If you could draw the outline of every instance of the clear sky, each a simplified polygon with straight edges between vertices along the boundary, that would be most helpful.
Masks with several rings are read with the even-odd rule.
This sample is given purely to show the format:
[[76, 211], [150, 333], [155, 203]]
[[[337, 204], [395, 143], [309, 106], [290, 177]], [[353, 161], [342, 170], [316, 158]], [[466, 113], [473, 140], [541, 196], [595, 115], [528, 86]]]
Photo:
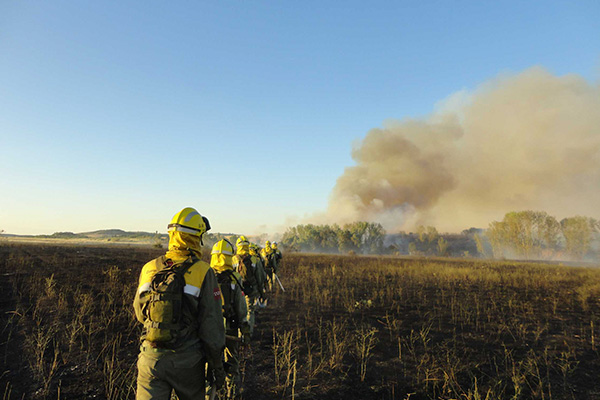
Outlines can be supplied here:
[[37, 234], [64, 231], [80, 232], [110, 228], [164, 232], [171, 216], [182, 208], [191, 205], [210, 218], [214, 231], [246, 233], [273, 232], [325, 208], [336, 179], [352, 164], [352, 144], [387, 120], [428, 115], [442, 99], [457, 91], [471, 88], [505, 71], [520, 71], [539, 64], [556, 75], [574, 73], [597, 83], [600, 75], [600, 1], [210, 1], [2, 1], [0, 8], [0, 229], [17, 234]]

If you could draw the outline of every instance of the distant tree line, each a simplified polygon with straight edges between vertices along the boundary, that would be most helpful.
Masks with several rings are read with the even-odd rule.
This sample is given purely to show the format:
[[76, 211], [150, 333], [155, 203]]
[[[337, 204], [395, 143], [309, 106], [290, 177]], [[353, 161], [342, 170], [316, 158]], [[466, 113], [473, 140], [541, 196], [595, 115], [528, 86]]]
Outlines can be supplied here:
[[281, 243], [287, 251], [321, 252], [375, 254], [397, 254], [451, 256], [476, 256], [488, 258], [557, 259], [567, 259], [581, 260], [587, 258], [596, 258], [600, 252], [600, 221], [589, 217], [579, 216], [566, 218], [560, 221], [543, 211], [514, 211], [506, 214], [501, 221], [492, 221], [487, 229], [471, 228], [459, 234], [440, 234], [434, 226], [420, 226], [413, 233], [400, 233], [388, 235], [379, 223], [359, 222], [343, 225], [320, 225], [306, 224], [288, 228], [281, 239]]
[[[239, 237], [243, 234], [225, 233], [206, 233], [203, 237], [203, 242], [205, 247], [211, 248], [214, 244], [223, 239], [227, 240], [234, 245]], [[259, 235], [252, 235], [244, 234], [245, 237], [251, 242], [260, 246], [260, 247], [264, 246], [265, 241], [269, 239], [269, 235], [263, 233]]]
[[352, 252], [364, 254], [379, 254], [383, 252], [383, 246], [386, 233], [380, 223], [360, 222], [356, 222], [340, 226], [336, 224], [332, 225], [316, 225], [310, 224], [297, 226], [288, 228], [282, 237], [281, 242], [288, 250], [295, 251], [318, 252], [334, 252], [347, 253]]
[[[518, 257], [528, 259], [553, 258], [566, 255], [570, 258], [581, 260], [588, 256], [590, 252], [596, 250], [600, 221], [589, 217], [577, 216], [563, 219], [559, 222], [556, 218], [542, 211], [521, 211], [507, 213], [501, 221], [495, 221], [491, 223], [484, 237], [476, 235], [474, 240], [478, 241], [478, 251], [483, 255], [496, 258], [511, 257]], [[487, 239], [489, 246], [483, 240]]]
[[319, 225], [307, 224], [288, 228], [281, 240], [286, 251], [293, 251], [337, 253], [378, 254], [390, 254], [395, 255], [406, 254], [423, 256], [428, 255], [436, 255], [441, 256], [470, 254], [469, 248], [473, 248], [471, 253], [475, 254], [475, 245], [469, 246], [474, 240], [463, 235], [441, 235], [434, 226], [419, 226], [415, 233], [406, 233], [402, 232], [388, 235], [380, 223], [371, 223], [362, 221], [344, 225]]

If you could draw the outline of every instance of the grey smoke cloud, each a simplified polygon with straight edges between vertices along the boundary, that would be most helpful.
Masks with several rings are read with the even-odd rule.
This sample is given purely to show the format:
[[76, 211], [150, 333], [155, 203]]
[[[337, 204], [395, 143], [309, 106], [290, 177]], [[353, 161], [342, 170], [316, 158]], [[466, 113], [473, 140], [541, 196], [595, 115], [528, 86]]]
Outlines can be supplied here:
[[499, 220], [507, 211], [528, 209], [543, 210], [559, 218], [578, 214], [599, 217], [600, 201], [600, 87], [576, 75], [555, 76], [539, 66], [515, 75], [503, 75], [483, 84], [470, 93], [458, 92], [439, 104], [436, 111], [426, 118], [386, 122], [382, 128], [372, 129], [351, 153], [356, 165], [346, 168], [332, 191], [327, 212], [318, 219], [330, 223], [344, 223], [359, 220], [380, 222], [390, 231], [413, 228], [419, 224], [431, 224], [444, 231], [458, 231], [472, 226], [485, 227], [493, 220]]

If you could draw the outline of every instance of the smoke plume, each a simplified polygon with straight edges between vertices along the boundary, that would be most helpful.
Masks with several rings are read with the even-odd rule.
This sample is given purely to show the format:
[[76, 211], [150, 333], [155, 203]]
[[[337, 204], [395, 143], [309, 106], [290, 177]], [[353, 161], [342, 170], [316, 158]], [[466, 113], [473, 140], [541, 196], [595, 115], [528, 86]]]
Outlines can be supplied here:
[[420, 224], [433, 225], [442, 231], [458, 231], [472, 226], [485, 228], [492, 220], [500, 220], [507, 211], [528, 209], [543, 210], [559, 218], [576, 215], [585, 215], [597, 218], [600, 204], [600, 86], [591, 84], [577, 75], [555, 76], [536, 66], [516, 75], [502, 76], [482, 85], [471, 93], [459, 92], [442, 102], [430, 116], [420, 119], [387, 122], [382, 128], [371, 130], [351, 154], [357, 164], [347, 168], [338, 179], [330, 197], [329, 206], [322, 220], [340, 223], [361, 220], [380, 222], [390, 232], [412, 228]]

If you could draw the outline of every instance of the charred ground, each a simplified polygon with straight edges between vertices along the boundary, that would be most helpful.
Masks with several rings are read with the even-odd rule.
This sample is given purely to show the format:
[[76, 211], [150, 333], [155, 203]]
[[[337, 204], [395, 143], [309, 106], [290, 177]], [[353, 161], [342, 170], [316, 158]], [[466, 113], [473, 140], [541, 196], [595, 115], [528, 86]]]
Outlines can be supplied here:
[[[244, 399], [290, 398], [376, 399], [510, 399], [600, 399], [600, 351], [598, 342], [600, 309], [600, 273], [599, 269], [470, 260], [443, 260], [286, 254], [280, 276], [287, 290], [272, 293], [268, 307], [260, 312], [254, 343], [243, 350]], [[0, 244], [1, 331], [0, 350], [3, 366], [0, 377], [3, 399], [80, 398], [134, 399], [135, 372], [140, 328], [134, 319], [131, 305], [141, 265], [164, 252], [159, 249], [131, 247], [96, 247], [45, 245], [18, 245]]]

